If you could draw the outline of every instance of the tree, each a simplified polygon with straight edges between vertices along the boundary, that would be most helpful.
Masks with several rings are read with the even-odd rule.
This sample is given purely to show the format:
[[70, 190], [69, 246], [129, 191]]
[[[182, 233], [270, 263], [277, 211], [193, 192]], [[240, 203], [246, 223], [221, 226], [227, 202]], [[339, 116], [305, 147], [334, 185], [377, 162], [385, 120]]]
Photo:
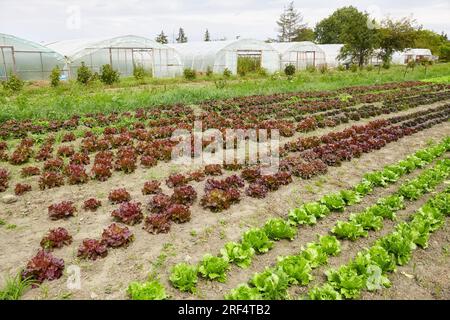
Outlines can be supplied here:
[[314, 41], [315, 39], [315, 34], [312, 28], [304, 27], [297, 30], [297, 33], [293, 41]]
[[434, 55], [440, 55], [441, 47], [447, 43], [446, 35], [441, 35], [430, 30], [419, 28], [416, 34], [416, 38], [414, 42], [414, 48], [426, 48], [431, 50]]
[[355, 7], [350, 6], [338, 9], [333, 14], [319, 22], [315, 29], [316, 39], [321, 43], [340, 43], [344, 44], [338, 57], [344, 60], [349, 60], [353, 63], [357, 63], [361, 68], [373, 54], [375, 49], [378, 45], [378, 34], [375, 29], [368, 26], [370, 21], [367, 13], [358, 11]]
[[315, 30], [315, 36], [318, 43], [325, 44], [342, 44], [344, 41], [345, 31], [352, 22], [360, 13], [355, 7], [350, 6], [338, 9], [334, 12], [328, 17], [322, 20], [316, 25]]
[[380, 48], [378, 56], [383, 62], [383, 64], [389, 64], [392, 58], [392, 54], [396, 51], [403, 51], [408, 48], [412, 48], [414, 46], [417, 35], [417, 27], [415, 27], [415, 21], [408, 18], [404, 18], [397, 20], [387, 18], [381, 22], [381, 27], [378, 31], [379, 35], [379, 46]]
[[207, 28], [204, 36], [204, 41], [207, 42], [211, 41], [210, 36], [209, 30]]
[[293, 0], [284, 10], [276, 24], [279, 26], [278, 41], [281, 42], [292, 42], [296, 37], [298, 33], [298, 30], [306, 27], [306, 24], [302, 24], [303, 16], [296, 10], [294, 6]]
[[180, 27], [179, 30], [178, 37], [176, 39], [177, 43], [185, 43], [189, 40], [188, 39], [185, 34], [184, 29]]
[[162, 32], [156, 37], [156, 42], [158, 42], [162, 44], [166, 44], [168, 43], [168, 39], [166, 35], [165, 36], [164, 31], [160, 31]]

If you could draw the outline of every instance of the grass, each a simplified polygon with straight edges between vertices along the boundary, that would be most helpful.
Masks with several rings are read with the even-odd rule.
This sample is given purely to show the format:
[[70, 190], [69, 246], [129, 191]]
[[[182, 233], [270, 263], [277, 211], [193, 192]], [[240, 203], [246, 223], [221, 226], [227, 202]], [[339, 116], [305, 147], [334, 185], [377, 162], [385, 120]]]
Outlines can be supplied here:
[[27, 289], [28, 289], [34, 284], [34, 280], [30, 279], [22, 279], [20, 271], [16, 276], [7, 278], [5, 284], [4, 288], [0, 292], [0, 300], [19, 300]]
[[[10, 94], [6, 92], [0, 92], [0, 103], [2, 110], [0, 117], [0, 122], [10, 119], [65, 119], [73, 115], [96, 112], [129, 111], [137, 108], [178, 103], [194, 104], [211, 99], [223, 99], [233, 97], [260, 94], [270, 94], [280, 92], [291, 92], [321, 90], [330, 90], [357, 85], [366, 85], [409, 80], [439, 79], [449, 83], [450, 63], [445, 64], [437, 64], [429, 68], [426, 74], [424, 68], [420, 67], [410, 70], [404, 75], [405, 66], [394, 66], [388, 70], [365, 70], [356, 72], [344, 71], [329, 71], [325, 73], [304, 71], [297, 74], [293, 79], [289, 80], [280, 75], [274, 75], [263, 78], [259, 77], [246, 77], [235, 80], [228, 80], [223, 88], [216, 86], [213, 81], [208, 81], [204, 79], [189, 83], [181, 79], [165, 79], [153, 80], [149, 85], [139, 86], [135, 81], [123, 80], [122, 87], [108, 87], [103, 85], [95, 84], [86, 87], [73, 83], [58, 88], [40, 87], [26, 88], [18, 94]], [[154, 83], [165, 83], [163, 85]]]

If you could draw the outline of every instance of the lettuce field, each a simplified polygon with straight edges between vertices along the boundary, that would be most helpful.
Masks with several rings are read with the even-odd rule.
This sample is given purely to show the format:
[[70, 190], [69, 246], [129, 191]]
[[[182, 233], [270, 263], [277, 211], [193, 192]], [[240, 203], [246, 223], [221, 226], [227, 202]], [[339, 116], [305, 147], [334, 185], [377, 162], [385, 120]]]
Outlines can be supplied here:
[[[57, 120], [52, 119], [8, 120], [0, 123], [0, 293], [1, 298], [12, 298], [12, 291], [21, 285], [21, 299], [302, 299], [450, 299], [450, 227], [450, 157], [450, 84], [406, 81], [344, 88], [335, 90], [248, 96], [206, 101], [195, 105], [181, 104], [155, 106], [124, 112], [80, 114]], [[263, 129], [272, 137], [278, 132], [279, 160], [276, 172], [266, 173], [262, 163], [233, 162], [213, 163], [178, 163], [172, 158], [180, 140], [173, 135], [178, 130], [191, 131], [200, 121], [203, 133], [212, 128], [227, 137], [229, 129], [257, 131], [257, 136], [246, 137], [246, 143], [257, 143]], [[199, 152], [209, 152], [218, 139], [202, 137]], [[233, 140], [231, 145], [221, 142], [227, 151], [237, 152], [240, 146]], [[200, 156], [197, 149], [188, 154], [193, 159]]]

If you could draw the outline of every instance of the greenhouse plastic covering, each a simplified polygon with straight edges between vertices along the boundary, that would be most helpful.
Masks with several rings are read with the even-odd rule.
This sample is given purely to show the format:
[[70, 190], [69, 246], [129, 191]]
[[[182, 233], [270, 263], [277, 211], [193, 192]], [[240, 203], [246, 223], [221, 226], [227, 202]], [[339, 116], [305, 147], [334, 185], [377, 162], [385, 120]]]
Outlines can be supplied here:
[[296, 42], [274, 43], [270, 43], [277, 51], [280, 55], [280, 66], [282, 71], [286, 65], [294, 65], [298, 69], [305, 69], [310, 66], [318, 67], [326, 64], [326, 60], [325, 53], [321, 48], [312, 42], [306, 41], [301, 42]]
[[64, 57], [53, 50], [36, 43], [10, 35], [0, 33], [0, 80], [7, 80], [9, 75], [15, 73], [23, 80], [46, 80], [48, 79], [53, 68], [57, 66], [63, 69], [65, 65]]
[[179, 44], [168, 44], [173, 48], [179, 52], [182, 58], [184, 68], [189, 68], [199, 72], [206, 72], [209, 67], [215, 73], [223, 73], [225, 69], [230, 70], [233, 74], [237, 74], [238, 58], [241, 56], [246, 56], [259, 57], [261, 63], [261, 67], [265, 69], [269, 72], [274, 72], [279, 71], [280, 64], [278, 52], [269, 44], [262, 41], [250, 39], [238, 39], [240, 40], [225, 41], [191, 42]]
[[155, 77], [173, 77], [182, 74], [181, 58], [178, 53], [173, 49], [157, 42], [143, 37], [129, 35], [111, 38], [91, 39], [80, 39], [55, 42], [46, 46], [65, 56], [69, 65], [69, 71], [70, 77], [74, 77], [82, 62], [94, 72], [100, 72], [102, 65], [111, 64], [114, 69], [118, 70], [121, 76], [129, 76], [133, 74], [134, 65], [141, 65]]

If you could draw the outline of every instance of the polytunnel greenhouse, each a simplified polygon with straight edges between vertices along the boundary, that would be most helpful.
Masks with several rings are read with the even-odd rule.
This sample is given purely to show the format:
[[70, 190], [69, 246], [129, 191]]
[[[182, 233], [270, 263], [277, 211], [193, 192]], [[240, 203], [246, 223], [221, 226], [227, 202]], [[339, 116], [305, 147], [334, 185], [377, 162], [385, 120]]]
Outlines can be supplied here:
[[324, 52], [327, 66], [333, 68], [339, 66], [339, 65], [344, 63], [344, 61], [340, 60], [338, 57], [343, 46], [343, 44], [319, 44], [318, 47]]
[[116, 70], [118, 70], [121, 76], [129, 76], [133, 74], [134, 66], [141, 66], [155, 77], [173, 77], [182, 74], [181, 59], [177, 52], [172, 48], [149, 39], [142, 37], [130, 35], [104, 39], [82, 39], [61, 41], [52, 43], [46, 46], [64, 55], [67, 60], [69, 67], [69, 76], [73, 78], [77, 73], [77, 69], [81, 66], [82, 62], [94, 72], [100, 72], [102, 66], [109, 63]]
[[296, 42], [274, 43], [270, 43], [276, 50], [280, 55], [280, 67], [282, 71], [286, 65], [294, 65], [297, 70], [305, 69], [311, 66], [315, 67], [319, 67], [326, 64], [326, 59], [324, 51], [313, 42], [306, 41], [302, 42]]
[[16, 74], [21, 80], [44, 80], [48, 79], [53, 67], [58, 66], [63, 70], [65, 63], [64, 57], [51, 49], [30, 41], [10, 35], [0, 33], [0, 80], [7, 80], [10, 74]]
[[178, 51], [182, 58], [184, 68], [194, 69], [197, 72], [205, 72], [209, 69], [215, 73], [223, 73], [226, 68], [236, 75], [240, 66], [245, 65], [250, 65], [254, 72], [263, 67], [267, 72], [274, 72], [279, 70], [279, 54], [271, 45], [262, 41], [250, 39], [238, 39], [240, 40], [226, 41], [193, 42], [178, 44], [170, 44], [170, 46]]

